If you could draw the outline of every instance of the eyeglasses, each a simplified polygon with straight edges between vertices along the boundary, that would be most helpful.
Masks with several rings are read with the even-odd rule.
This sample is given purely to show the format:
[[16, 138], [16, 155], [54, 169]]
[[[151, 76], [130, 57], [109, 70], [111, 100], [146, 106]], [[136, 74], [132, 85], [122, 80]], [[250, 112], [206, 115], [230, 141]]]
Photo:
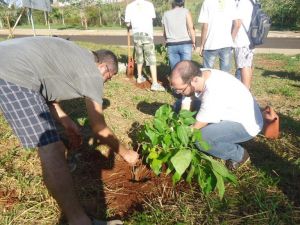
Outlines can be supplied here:
[[107, 80], [111, 80], [114, 74], [112, 73], [111, 72], [107, 64], [105, 64], [107, 72], [109, 73], [109, 78], [108, 76]]
[[184, 93], [189, 86], [190, 86], [190, 82], [188, 83], [187, 83], [186, 87], [185, 87], [182, 89], [174, 89], [173, 87], [173, 91], [177, 94], [181, 94]]

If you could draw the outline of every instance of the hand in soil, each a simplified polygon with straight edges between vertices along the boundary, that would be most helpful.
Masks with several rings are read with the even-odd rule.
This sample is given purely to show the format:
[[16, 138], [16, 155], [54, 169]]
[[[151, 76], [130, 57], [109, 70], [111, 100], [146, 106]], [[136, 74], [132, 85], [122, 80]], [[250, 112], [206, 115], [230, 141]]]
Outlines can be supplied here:
[[134, 165], [138, 162], [139, 155], [138, 154], [138, 153], [132, 150], [129, 150], [124, 153], [126, 154], [121, 155], [126, 162], [133, 166]]

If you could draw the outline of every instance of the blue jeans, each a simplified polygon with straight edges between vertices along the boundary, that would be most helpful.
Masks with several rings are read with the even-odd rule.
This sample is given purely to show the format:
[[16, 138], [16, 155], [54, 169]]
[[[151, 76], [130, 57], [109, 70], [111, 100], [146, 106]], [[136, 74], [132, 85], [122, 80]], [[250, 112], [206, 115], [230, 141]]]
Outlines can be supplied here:
[[224, 160], [232, 160], [239, 163], [242, 159], [244, 154], [244, 148], [236, 143], [241, 143], [253, 139], [253, 138], [245, 129], [240, 123], [229, 121], [221, 121], [221, 122], [208, 125], [201, 129], [202, 135], [203, 140], [207, 142], [210, 146], [210, 149], [207, 151], [201, 148], [198, 142], [195, 143], [197, 148], [201, 151], [205, 153]]
[[175, 65], [179, 62], [183, 60], [191, 60], [192, 58], [192, 44], [180, 44], [178, 45], [171, 45], [167, 47], [168, 51], [169, 60], [171, 69], [173, 69]]
[[216, 57], [218, 56], [220, 60], [220, 70], [227, 72], [230, 72], [231, 67], [232, 49], [231, 47], [226, 47], [228, 48], [224, 48], [213, 50], [204, 50], [203, 53], [203, 57], [204, 61], [203, 66], [205, 68], [213, 68], [215, 61]]

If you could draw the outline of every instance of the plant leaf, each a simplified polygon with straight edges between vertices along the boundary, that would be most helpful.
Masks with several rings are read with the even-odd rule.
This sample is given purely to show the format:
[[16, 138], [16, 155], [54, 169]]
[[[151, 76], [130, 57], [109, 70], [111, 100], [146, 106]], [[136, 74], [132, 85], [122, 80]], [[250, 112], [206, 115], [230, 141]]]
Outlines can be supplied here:
[[224, 195], [225, 191], [224, 180], [222, 176], [218, 173], [214, 171], [214, 174], [217, 180], [217, 182], [216, 186], [218, 190], [219, 196], [222, 199]]
[[162, 161], [157, 159], [155, 159], [151, 162], [150, 166], [152, 170], [153, 170], [156, 175], [159, 175], [161, 171], [160, 170], [162, 166]]
[[229, 180], [235, 184], [237, 184], [237, 180], [235, 176], [221, 163], [213, 159], [211, 159], [211, 163], [212, 169], [214, 172], [214, 173], [216, 172], [223, 177], [224, 177]]
[[186, 178], [186, 181], [189, 183], [191, 183], [192, 179], [194, 175], [195, 169], [194, 165], [192, 165], [191, 164], [190, 169]]
[[179, 116], [183, 118], [189, 118], [194, 117], [192, 116], [196, 114], [196, 112], [192, 112], [188, 110], [182, 110], [179, 112]]
[[180, 149], [171, 159], [171, 161], [177, 173], [181, 176], [183, 174], [190, 164], [192, 159], [192, 152], [188, 150], [184, 149]]
[[155, 145], [157, 144], [158, 138], [155, 132], [149, 129], [150, 130], [146, 130], [145, 133], [149, 138], [152, 144]]
[[176, 131], [178, 136], [178, 137], [183, 145], [186, 146], [188, 145], [189, 141], [188, 135], [186, 130], [184, 126], [178, 126]]
[[159, 119], [155, 118], [154, 121], [154, 127], [160, 132], [164, 132], [164, 123]]
[[175, 172], [172, 177], [172, 179], [173, 185], [177, 183], [181, 178], [181, 175], [179, 173]]

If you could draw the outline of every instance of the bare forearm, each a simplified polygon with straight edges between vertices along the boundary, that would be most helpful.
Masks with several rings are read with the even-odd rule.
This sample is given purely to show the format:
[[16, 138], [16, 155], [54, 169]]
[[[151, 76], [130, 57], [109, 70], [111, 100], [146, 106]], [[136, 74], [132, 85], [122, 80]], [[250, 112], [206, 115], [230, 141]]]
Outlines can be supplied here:
[[201, 32], [200, 45], [201, 46], [203, 47], [204, 46], [206, 41], [208, 28], [208, 24], [204, 23], [205, 24], [202, 24]]
[[65, 128], [65, 125], [69, 122], [70, 122], [71, 119], [69, 117], [63, 110], [59, 104], [60, 103], [54, 102], [48, 104], [51, 114], [55, 119], [57, 121], [63, 125]]
[[207, 126], [208, 123], [197, 121], [192, 127], [192, 128], [199, 129], [203, 128], [203, 127]]
[[106, 127], [100, 130], [94, 130], [94, 133], [99, 140], [100, 140], [101, 144], [105, 144], [106, 145], [111, 149], [116, 152], [116, 153], [121, 154], [125, 151], [127, 151], [127, 147], [126, 149], [125, 146], [122, 145], [118, 139], [110, 129], [109, 127]]
[[241, 20], [234, 20], [233, 22], [232, 31], [231, 33], [233, 41], [234, 41], [240, 28], [241, 24]]

